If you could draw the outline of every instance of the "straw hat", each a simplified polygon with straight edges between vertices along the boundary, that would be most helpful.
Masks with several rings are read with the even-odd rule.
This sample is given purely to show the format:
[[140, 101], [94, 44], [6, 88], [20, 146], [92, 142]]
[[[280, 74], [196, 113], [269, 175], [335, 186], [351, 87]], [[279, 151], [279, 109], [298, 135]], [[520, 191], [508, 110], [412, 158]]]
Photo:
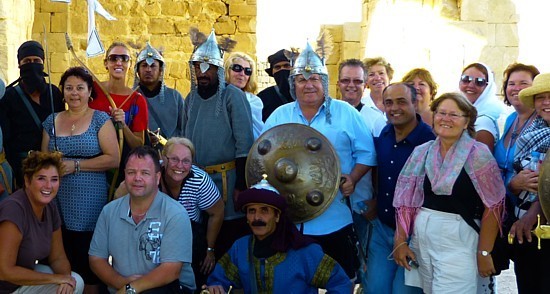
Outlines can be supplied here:
[[534, 96], [538, 94], [546, 92], [550, 92], [550, 73], [545, 73], [537, 75], [534, 79], [532, 86], [524, 89], [519, 92], [519, 97], [521, 102], [527, 107], [534, 108]]

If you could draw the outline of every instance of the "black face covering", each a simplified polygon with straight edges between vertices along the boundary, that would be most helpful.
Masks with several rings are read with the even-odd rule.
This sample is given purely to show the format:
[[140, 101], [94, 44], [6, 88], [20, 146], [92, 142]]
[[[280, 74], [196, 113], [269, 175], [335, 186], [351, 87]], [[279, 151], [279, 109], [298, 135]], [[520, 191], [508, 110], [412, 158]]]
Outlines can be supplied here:
[[290, 70], [281, 70], [277, 72], [273, 75], [273, 76], [277, 85], [278, 86], [281, 93], [283, 95], [290, 101], [292, 101], [293, 100], [290, 94], [290, 88], [288, 79], [290, 74]]
[[25, 89], [28, 93], [32, 93], [36, 91], [42, 92], [46, 87], [46, 83], [44, 79], [44, 65], [40, 63], [28, 63], [20, 66], [20, 75], [22, 82], [23, 80], [23, 85]]

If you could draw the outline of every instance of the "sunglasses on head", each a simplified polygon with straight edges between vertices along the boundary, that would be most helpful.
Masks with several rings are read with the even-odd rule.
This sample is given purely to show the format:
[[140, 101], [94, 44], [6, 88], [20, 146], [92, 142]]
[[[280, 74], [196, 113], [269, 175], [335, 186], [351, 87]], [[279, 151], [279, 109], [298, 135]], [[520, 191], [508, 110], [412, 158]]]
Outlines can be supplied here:
[[474, 81], [474, 84], [479, 87], [482, 87], [487, 85], [488, 83], [486, 79], [484, 78], [475, 78], [471, 76], [467, 75], [462, 75], [460, 81], [465, 84], [469, 84], [472, 81]]
[[113, 62], [117, 62], [119, 61], [124, 62], [128, 62], [131, 56], [123, 54], [122, 55], [116, 54], [112, 54], [107, 57], [107, 59], [108, 61]]
[[238, 73], [244, 70], [245, 75], [250, 76], [252, 75], [252, 69], [253, 68], [247, 67], [246, 68], [238, 64], [234, 64], [231, 66], [231, 70]]

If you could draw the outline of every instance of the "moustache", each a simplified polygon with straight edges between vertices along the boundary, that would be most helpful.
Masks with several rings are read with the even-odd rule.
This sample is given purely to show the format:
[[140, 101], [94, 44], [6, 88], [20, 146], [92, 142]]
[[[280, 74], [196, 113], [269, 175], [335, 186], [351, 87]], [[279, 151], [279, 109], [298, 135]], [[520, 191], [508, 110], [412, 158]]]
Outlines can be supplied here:
[[250, 225], [253, 226], [266, 226], [266, 222], [265, 222], [261, 220], [256, 220], [252, 221]]

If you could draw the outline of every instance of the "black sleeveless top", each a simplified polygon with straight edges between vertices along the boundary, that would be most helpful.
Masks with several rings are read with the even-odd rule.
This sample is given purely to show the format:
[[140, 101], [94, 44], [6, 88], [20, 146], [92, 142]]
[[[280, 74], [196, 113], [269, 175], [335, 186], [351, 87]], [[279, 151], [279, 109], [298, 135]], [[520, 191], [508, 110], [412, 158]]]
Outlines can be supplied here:
[[451, 195], [437, 195], [433, 192], [431, 183], [427, 175], [425, 176], [424, 185], [424, 200], [423, 207], [439, 211], [450, 213], [459, 214], [464, 217], [472, 217], [475, 219], [481, 219], [484, 211], [484, 205], [472, 182], [464, 168], [463, 167], [457, 179], [454, 184]]

